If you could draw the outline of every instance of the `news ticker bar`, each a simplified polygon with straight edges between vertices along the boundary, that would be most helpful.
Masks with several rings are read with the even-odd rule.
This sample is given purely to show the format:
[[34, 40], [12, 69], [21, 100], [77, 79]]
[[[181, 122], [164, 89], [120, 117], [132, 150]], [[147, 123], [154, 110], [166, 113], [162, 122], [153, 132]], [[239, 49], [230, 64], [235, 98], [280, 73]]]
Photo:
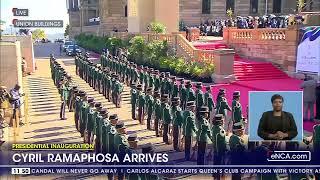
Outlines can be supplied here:
[[22, 151], [35, 150], [45, 150], [49, 151], [50, 150], [54, 151], [59, 150], [94, 150], [94, 145], [86, 143], [67, 144], [59, 144], [52, 143], [54, 144], [12, 144], [11, 146], [11, 150], [15, 151], [24, 150]]
[[14, 27], [25, 28], [59, 28], [63, 27], [63, 20], [22, 20], [14, 19], [12, 22], [14, 26]]
[[109, 167], [109, 166], [97, 168], [98, 167], [87, 167], [85, 168], [76, 166], [71, 168], [59, 167], [44, 168], [40, 166], [41, 167], [18, 167], [6, 169], [6, 173], [3, 169], [1, 173], [12, 174], [111, 174], [121, 173], [132, 174], [212, 174], [217, 173], [222, 174], [233, 174], [237, 173], [246, 174], [288, 174], [300, 174], [304, 173], [311, 174], [316, 173], [316, 174], [320, 173], [320, 165], [316, 168], [300, 167], [295, 168], [283, 167], [265, 167], [261, 168], [253, 167], [244, 167], [240, 168], [236, 167], [228, 167], [230, 168], [215, 166], [216, 167], [205, 168], [197, 167], [196, 165], [192, 165], [192, 167], [187, 167], [179, 168], [173, 167], [151, 167], [147, 166], [141, 167]]

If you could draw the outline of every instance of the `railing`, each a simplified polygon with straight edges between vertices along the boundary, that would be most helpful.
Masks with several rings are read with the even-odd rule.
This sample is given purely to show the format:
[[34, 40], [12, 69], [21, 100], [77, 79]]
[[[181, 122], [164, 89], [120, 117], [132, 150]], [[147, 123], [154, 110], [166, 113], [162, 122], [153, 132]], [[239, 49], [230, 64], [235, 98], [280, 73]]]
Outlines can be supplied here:
[[224, 30], [224, 40], [226, 40], [230, 43], [237, 41], [246, 41], [257, 40], [263, 42], [268, 41], [266, 42], [281, 41], [292, 42], [296, 42], [298, 37], [297, 34], [297, 29], [277, 28], [278, 29], [274, 28], [248, 29], [244, 29], [228, 28]]
[[[120, 39], [125, 39], [131, 36], [139, 35], [144, 37], [147, 42], [150, 42], [156, 40], [165, 40], [169, 43], [168, 44], [176, 48], [179, 48], [178, 52], [177, 50], [179, 56], [188, 56], [187, 59], [188, 60], [200, 62], [214, 63], [214, 51], [212, 50], [203, 50], [197, 49], [193, 46], [191, 42], [188, 41], [185, 37], [185, 33], [180, 33], [164, 34], [144, 33], [137, 34], [139, 33], [116, 32], [112, 32], [110, 35], [113, 37], [122, 38]], [[181, 50], [185, 53], [179, 53], [179, 50]]]

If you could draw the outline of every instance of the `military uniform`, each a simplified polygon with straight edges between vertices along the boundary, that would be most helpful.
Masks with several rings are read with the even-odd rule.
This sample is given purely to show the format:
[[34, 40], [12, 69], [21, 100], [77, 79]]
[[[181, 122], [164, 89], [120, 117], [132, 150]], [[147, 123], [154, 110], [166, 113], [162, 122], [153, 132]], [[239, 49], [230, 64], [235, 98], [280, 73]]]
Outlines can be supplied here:
[[183, 114], [181, 107], [179, 106], [180, 104], [180, 98], [178, 97], [174, 97], [172, 101], [172, 110], [173, 122], [172, 120], [173, 128], [173, 146], [174, 150], [179, 151], [181, 150], [181, 143], [182, 133], [181, 131], [184, 123]]
[[98, 143], [94, 144], [96, 145], [96, 152], [101, 153], [99, 152], [103, 153], [106, 149], [106, 144], [103, 142], [105, 142], [106, 134], [105, 127], [109, 125], [108, 114], [108, 112], [106, 108], [101, 108], [98, 115], [96, 118], [97, 124], [96, 141], [98, 138]]
[[196, 96], [194, 90], [192, 89], [192, 85], [190, 81], [187, 81], [187, 87], [186, 92], [187, 98], [186, 96], [186, 101], [196, 101]]
[[142, 87], [139, 83], [138, 88], [138, 117], [140, 124], [144, 124], [144, 116], [146, 100], [145, 99], [145, 95], [142, 91]]
[[187, 97], [187, 91], [185, 83], [184, 85], [184, 80], [182, 80], [180, 84], [179, 90], [180, 92], [181, 106], [184, 111], [186, 109]]
[[89, 103], [94, 101], [94, 98], [91, 97], [87, 97], [89, 98], [83, 100], [82, 105], [80, 108], [80, 119], [79, 117], [80, 121], [79, 123], [80, 125], [80, 130], [79, 130], [82, 138], [84, 136], [85, 126], [87, 121], [89, 110]]
[[233, 94], [232, 109], [232, 117], [233, 123], [237, 123], [240, 122], [244, 124], [243, 120], [242, 107], [240, 101], [240, 93], [239, 91], [235, 91]]
[[146, 101], [147, 117], [147, 129], [150, 130], [151, 130], [151, 119], [153, 114], [154, 108], [154, 99], [152, 95], [152, 90], [153, 89], [149, 88], [147, 90], [146, 100], [144, 101]]
[[[138, 154], [137, 149], [137, 145], [138, 141], [137, 136], [136, 134], [130, 134], [128, 137], [128, 142], [130, 146], [127, 153], [130, 157], [133, 154]], [[130, 173], [129, 175], [128, 173], [127, 179], [130, 180], [141, 180], [141, 175], [136, 173]], [[130, 163], [128, 164], [130, 165], [140, 165], [136, 162], [132, 162]]]
[[214, 111], [215, 105], [213, 99], [213, 95], [212, 97], [210, 86], [207, 86], [206, 89], [206, 93], [204, 95], [204, 105], [208, 107], [209, 109], [209, 119], [212, 119], [214, 115]]
[[[117, 131], [117, 132], [114, 138], [114, 144], [116, 152], [119, 158], [119, 163], [120, 165], [123, 164], [123, 160], [130, 146], [127, 139], [125, 132], [125, 126], [123, 122], [119, 121], [118, 121], [115, 127]], [[124, 178], [124, 174], [119, 171], [118, 174], [118, 178], [119, 180], [123, 180]]]
[[198, 130], [196, 124], [196, 118], [195, 114], [191, 109], [191, 108], [196, 106], [194, 101], [191, 101], [186, 104], [186, 105], [188, 109], [184, 112], [184, 116], [183, 133], [185, 142], [185, 160], [190, 160], [190, 153], [192, 145], [192, 138], [196, 137], [197, 132]]
[[100, 102], [96, 102], [95, 104], [94, 102], [94, 108], [90, 108], [89, 111], [87, 119], [86, 129], [87, 133], [87, 138], [86, 138], [89, 144], [93, 144], [95, 132], [96, 132], [96, 118], [98, 114], [98, 113], [102, 107]]
[[200, 165], [204, 165], [205, 161], [206, 147], [210, 139], [212, 138], [211, 135], [210, 125], [207, 119], [208, 118], [204, 115], [209, 113], [209, 111], [208, 107], [202, 106], [204, 107], [201, 107], [199, 112], [200, 114], [199, 121], [198, 119], [199, 125], [199, 130], [197, 136], [198, 151], [197, 160], [197, 164]]
[[217, 109], [216, 113], [218, 114], [222, 114], [226, 120], [227, 118], [228, 120], [227, 114], [227, 110], [230, 111], [231, 111], [231, 109], [229, 105], [228, 104], [227, 100], [224, 96], [224, 94], [222, 94], [221, 98], [218, 102], [220, 103], [218, 104], [217, 105]]
[[154, 81], [154, 91], [159, 91], [161, 86], [161, 80], [159, 75], [159, 71], [156, 70], [155, 72]]
[[[225, 156], [227, 151], [227, 147], [226, 132], [223, 127], [224, 127], [223, 123], [224, 119], [223, 120], [223, 115], [219, 114], [216, 114], [213, 121], [212, 132], [212, 142], [214, 154], [213, 163], [215, 165], [224, 165]], [[220, 174], [215, 174], [216, 179], [220, 179]]]
[[79, 91], [76, 86], [74, 86], [71, 92], [69, 98], [70, 96], [69, 104], [68, 108], [69, 106], [69, 112], [73, 112], [75, 107], [75, 102], [78, 91]]
[[83, 106], [83, 99], [86, 98], [86, 93], [83, 91], [79, 91], [78, 95], [80, 95], [76, 98], [75, 107], [75, 121], [76, 129], [80, 132], [80, 117], [81, 113], [80, 115], [82, 104]]
[[130, 93], [131, 97], [131, 105], [132, 119], [136, 120], [136, 110], [137, 106], [138, 92], [136, 88], [136, 84], [132, 84], [131, 87]]
[[156, 136], [158, 137], [160, 136], [159, 133], [159, 124], [162, 118], [162, 109], [160, 97], [160, 94], [157, 90], [155, 93], [154, 111], [155, 116], [154, 127]]
[[121, 82], [120, 83], [119, 79], [117, 79], [114, 86], [114, 91], [113, 89], [115, 104], [117, 108], [120, 108], [121, 106], [121, 99], [123, 98], [121, 98], [123, 90], [123, 86]]
[[168, 136], [169, 132], [170, 125], [172, 121], [171, 107], [170, 106], [168, 102], [168, 96], [169, 98], [168, 94], [164, 94], [163, 97], [164, 102], [162, 108], [163, 118], [162, 116], [163, 128], [163, 140], [166, 144], [170, 144]]
[[199, 117], [199, 113], [200, 109], [204, 104], [204, 96], [202, 90], [202, 84], [203, 83], [200, 82], [196, 83], [196, 89], [197, 87], [196, 94], [196, 104], [197, 112], [196, 116]]
[[[142, 149], [142, 154], [148, 155], [147, 154], [153, 155], [155, 150], [152, 144], [150, 143], [148, 143], [144, 145], [140, 148]], [[159, 175], [148, 173], [144, 173], [146, 174], [141, 174], [141, 179], [146, 180], [156, 180], [161, 179], [157, 176]], [[150, 162], [146, 162], [144, 163], [141, 164], [147, 166], [149, 165], [152, 165], [152, 163]]]
[[[242, 161], [244, 158], [245, 154], [244, 152], [246, 148], [246, 144], [245, 146], [244, 141], [242, 138], [242, 136], [244, 129], [244, 127], [242, 123], [235, 123], [233, 126], [233, 133], [230, 138], [229, 141], [230, 148], [231, 154], [231, 163], [237, 165], [237, 164], [241, 164], [243, 163]], [[232, 174], [232, 179], [241, 179], [241, 174], [239, 173], [237, 174]]]
[[61, 95], [61, 102], [62, 100], [61, 104], [60, 113], [60, 118], [61, 120], [65, 120], [66, 119], [65, 114], [65, 108], [68, 101], [71, 88], [69, 85], [70, 84], [66, 81], [62, 81], [62, 84], [60, 85]]

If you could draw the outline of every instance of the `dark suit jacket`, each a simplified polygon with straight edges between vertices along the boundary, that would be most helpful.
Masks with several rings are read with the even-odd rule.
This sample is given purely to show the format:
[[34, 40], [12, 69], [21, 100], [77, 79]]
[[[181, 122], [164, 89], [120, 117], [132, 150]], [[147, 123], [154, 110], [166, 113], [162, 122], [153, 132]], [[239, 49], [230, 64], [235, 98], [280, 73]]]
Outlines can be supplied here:
[[266, 140], [270, 140], [268, 137], [269, 134], [273, 134], [277, 132], [277, 131], [281, 131], [284, 133], [288, 133], [288, 137], [283, 139], [284, 140], [290, 140], [297, 136], [298, 132], [297, 131], [296, 123], [295, 122], [292, 114], [288, 112], [283, 111], [281, 117], [283, 123], [280, 127], [278, 123], [273, 123], [273, 111], [266, 111], [268, 112], [264, 112], [260, 120], [258, 128], [258, 134], [262, 139]]

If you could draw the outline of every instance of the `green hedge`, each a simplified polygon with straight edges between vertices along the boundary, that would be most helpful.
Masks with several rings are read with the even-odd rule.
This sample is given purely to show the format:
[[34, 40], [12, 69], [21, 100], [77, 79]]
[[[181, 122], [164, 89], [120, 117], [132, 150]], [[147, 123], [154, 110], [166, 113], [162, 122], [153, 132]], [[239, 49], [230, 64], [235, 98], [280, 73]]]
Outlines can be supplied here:
[[122, 40], [118, 38], [112, 37], [99, 37], [92, 35], [81, 34], [75, 37], [76, 42], [82, 47], [95, 52], [100, 53], [103, 48], [107, 48], [113, 52], [119, 47], [128, 49], [129, 55], [128, 59], [135, 62], [139, 65], [144, 65], [158, 69], [161, 71], [169, 71], [173, 74], [184, 77], [186, 78], [204, 82], [211, 82], [211, 75], [214, 71], [214, 65], [209, 63], [189, 62], [182, 58], [177, 57], [168, 55], [168, 49], [169, 49], [167, 41], [159, 41], [159, 40], [148, 43], [145, 40], [142, 36], [136, 36], [130, 39], [126, 40]]

